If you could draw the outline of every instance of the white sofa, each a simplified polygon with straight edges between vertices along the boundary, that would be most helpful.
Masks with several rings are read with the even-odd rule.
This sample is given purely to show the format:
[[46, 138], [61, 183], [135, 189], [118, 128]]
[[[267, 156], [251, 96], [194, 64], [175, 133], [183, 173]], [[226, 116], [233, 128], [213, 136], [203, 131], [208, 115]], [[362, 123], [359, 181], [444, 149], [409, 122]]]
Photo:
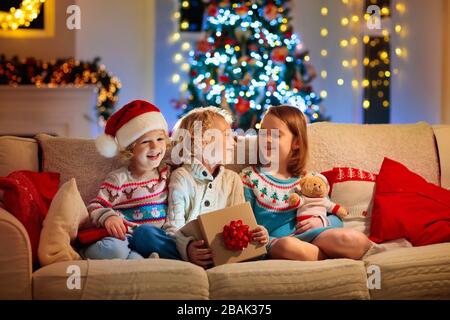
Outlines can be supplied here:
[[[450, 243], [421, 247], [397, 249], [369, 256], [362, 261], [342, 259], [311, 262], [271, 260], [219, 266], [206, 271], [187, 262], [153, 259], [134, 261], [117, 260], [107, 261], [69, 261], [57, 263], [32, 271], [29, 238], [22, 224], [7, 211], [0, 209], [0, 299], [233, 299], [450, 299]], [[320, 172], [338, 166], [355, 167], [377, 173], [385, 156], [401, 162], [431, 182], [450, 188], [450, 126], [433, 127], [425, 123], [410, 125], [345, 125], [322, 123], [309, 126], [309, 135], [311, 146], [311, 155], [308, 169]], [[93, 141], [39, 136], [44, 158], [39, 164], [38, 140], [13, 137], [0, 137], [0, 176], [4, 176], [12, 171], [21, 169], [36, 170], [41, 169], [61, 172], [62, 183], [75, 176], [84, 201], [89, 200], [99, 183], [110, 170], [118, 165], [116, 161], [103, 159], [96, 153]], [[67, 266], [78, 265], [81, 272], [81, 288], [73, 290], [67, 288]], [[368, 269], [372, 265], [379, 266], [381, 273], [381, 289], [369, 289], [367, 285]], [[243, 167], [236, 166], [235, 171]]]

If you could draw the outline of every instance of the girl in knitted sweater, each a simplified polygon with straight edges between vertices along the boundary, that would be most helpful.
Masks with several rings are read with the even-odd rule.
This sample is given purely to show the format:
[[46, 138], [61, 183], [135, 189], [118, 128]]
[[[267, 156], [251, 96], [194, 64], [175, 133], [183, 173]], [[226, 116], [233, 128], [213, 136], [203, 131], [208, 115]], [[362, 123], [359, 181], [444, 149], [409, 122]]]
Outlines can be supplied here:
[[96, 144], [98, 151], [105, 157], [113, 157], [120, 154], [129, 161], [126, 165], [110, 173], [102, 184], [96, 197], [88, 204], [88, 209], [92, 222], [99, 227], [104, 227], [110, 235], [85, 248], [81, 253], [85, 258], [94, 259], [143, 259], [151, 256], [172, 259], [180, 259], [174, 240], [165, 233], [161, 228], [166, 218], [167, 206], [167, 188], [169, 173], [169, 167], [162, 161], [164, 157], [169, 140], [167, 123], [158, 108], [145, 101], [137, 100], [128, 104], [118, 111], [108, 120], [105, 130], [105, 134], [97, 139]]
[[[268, 169], [262, 166], [245, 168], [242, 172], [241, 176], [244, 186], [245, 197], [252, 205], [258, 224], [265, 226], [269, 233], [268, 257], [273, 259], [306, 260], [320, 260], [328, 258], [343, 258], [360, 259], [372, 245], [369, 240], [363, 233], [350, 229], [342, 228], [342, 222], [336, 215], [329, 215], [326, 219], [316, 216], [297, 223], [296, 218], [297, 208], [289, 205], [289, 196], [299, 184], [300, 177], [305, 174], [304, 169], [306, 165], [308, 150], [307, 130], [305, 116], [298, 108], [287, 106], [277, 106], [269, 109], [261, 124], [261, 129], [267, 130], [266, 150], [262, 152], [271, 161]], [[278, 149], [278, 156], [270, 157]]]

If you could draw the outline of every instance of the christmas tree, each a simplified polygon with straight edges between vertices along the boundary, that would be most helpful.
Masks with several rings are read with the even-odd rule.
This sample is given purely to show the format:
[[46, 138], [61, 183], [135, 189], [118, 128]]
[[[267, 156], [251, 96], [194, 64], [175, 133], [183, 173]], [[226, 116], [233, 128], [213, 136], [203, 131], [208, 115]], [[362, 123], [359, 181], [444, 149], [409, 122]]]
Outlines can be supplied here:
[[197, 107], [213, 105], [227, 109], [235, 116], [236, 122], [235, 126], [243, 129], [256, 128], [267, 107], [274, 105], [288, 104], [297, 106], [307, 115], [311, 122], [328, 120], [323, 114], [320, 105], [321, 99], [312, 89], [311, 82], [316, 76], [314, 69], [307, 61], [308, 52], [303, 48], [303, 44], [290, 25], [289, 8], [290, 0], [252, 0], [246, 1], [224, 0], [212, 0], [207, 3], [205, 21], [205, 37], [198, 42], [195, 50], [190, 53], [191, 63], [186, 94], [177, 105], [183, 109], [182, 115]]

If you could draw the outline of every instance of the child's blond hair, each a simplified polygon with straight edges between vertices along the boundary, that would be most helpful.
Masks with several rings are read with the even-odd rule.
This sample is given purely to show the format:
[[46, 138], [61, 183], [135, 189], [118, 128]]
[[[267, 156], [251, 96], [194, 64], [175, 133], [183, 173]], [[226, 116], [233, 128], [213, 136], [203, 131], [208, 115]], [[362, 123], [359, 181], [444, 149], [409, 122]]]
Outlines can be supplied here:
[[217, 107], [210, 106], [206, 107], [196, 108], [187, 113], [185, 116], [183, 116], [175, 126], [174, 130], [183, 129], [189, 131], [192, 137], [194, 133], [194, 126], [195, 122], [200, 121], [202, 124], [202, 132], [203, 134], [206, 130], [214, 128], [213, 124], [215, 120], [220, 119], [224, 120], [231, 125], [233, 121], [233, 119], [230, 113], [224, 109]]
[[218, 107], [208, 106], [210, 107], [201, 107], [193, 109], [178, 121], [174, 128], [175, 136], [178, 130], [185, 130], [189, 133], [191, 140], [191, 153], [190, 157], [194, 155], [194, 148], [195, 126], [195, 122], [201, 122], [202, 136], [208, 129], [215, 129], [214, 122], [218, 120], [222, 120], [231, 125], [233, 122], [233, 118], [230, 113], [226, 110]]

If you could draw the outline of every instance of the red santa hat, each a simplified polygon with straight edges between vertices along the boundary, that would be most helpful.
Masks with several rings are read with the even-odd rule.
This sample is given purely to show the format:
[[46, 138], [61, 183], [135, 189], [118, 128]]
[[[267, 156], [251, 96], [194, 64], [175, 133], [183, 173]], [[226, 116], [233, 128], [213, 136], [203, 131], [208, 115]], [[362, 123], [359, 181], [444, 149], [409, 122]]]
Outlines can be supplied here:
[[100, 136], [96, 139], [96, 145], [97, 149], [104, 157], [111, 158], [117, 155], [120, 150], [126, 148], [147, 132], [155, 130], [164, 130], [167, 134], [168, 130], [168, 124], [158, 108], [149, 102], [141, 100], [135, 100], [126, 105], [112, 115], [107, 122], [105, 129], [105, 133]]

